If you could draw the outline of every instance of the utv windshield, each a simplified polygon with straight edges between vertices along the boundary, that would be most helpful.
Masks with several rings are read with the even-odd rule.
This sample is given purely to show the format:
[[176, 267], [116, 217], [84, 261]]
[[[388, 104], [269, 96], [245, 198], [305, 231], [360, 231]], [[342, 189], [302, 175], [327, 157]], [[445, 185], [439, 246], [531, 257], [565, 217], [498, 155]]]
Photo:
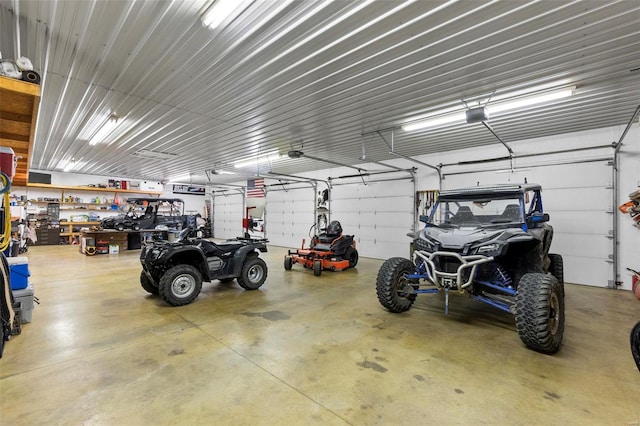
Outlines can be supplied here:
[[480, 199], [440, 200], [433, 211], [428, 223], [432, 225], [443, 227], [453, 226], [460, 227], [477, 227], [504, 224], [521, 224], [523, 221], [519, 198], [492, 199]]

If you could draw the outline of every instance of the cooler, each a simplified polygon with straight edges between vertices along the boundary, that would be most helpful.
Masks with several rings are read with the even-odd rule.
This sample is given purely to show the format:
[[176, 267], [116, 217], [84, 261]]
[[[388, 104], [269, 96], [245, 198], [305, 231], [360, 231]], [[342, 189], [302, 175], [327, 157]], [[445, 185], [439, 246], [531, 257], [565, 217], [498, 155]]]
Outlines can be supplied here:
[[21, 323], [29, 323], [32, 319], [32, 315], [34, 307], [34, 288], [30, 283], [26, 288], [19, 290], [12, 290], [13, 295], [15, 304], [19, 306], [21, 310]]
[[28, 258], [23, 256], [16, 257], [11, 257], [7, 258], [10, 270], [11, 290], [19, 290], [27, 288], [28, 284], [28, 278], [30, 275], [28, 265]]

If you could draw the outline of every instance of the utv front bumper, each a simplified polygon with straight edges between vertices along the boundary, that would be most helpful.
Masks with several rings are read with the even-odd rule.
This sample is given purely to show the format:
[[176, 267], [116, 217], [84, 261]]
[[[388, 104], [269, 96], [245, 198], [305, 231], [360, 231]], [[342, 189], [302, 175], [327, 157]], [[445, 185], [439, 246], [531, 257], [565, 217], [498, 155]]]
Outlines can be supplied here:
[[454, 252], [438, 251], [431, 253], [425, 251], [415, 250], [413, 256], [413, 263], [420, 269], [424, 269], [424, 274], [414, 274], [406, 278], [422, 278], [431, 282], [437, 287], [441, 289], [454, 289], [462, 292], [468, 287], [472, 285], [477, 275], [478, 266], [494, 261], [494, 257], [481, 255], [470, 255], [464, 256]]

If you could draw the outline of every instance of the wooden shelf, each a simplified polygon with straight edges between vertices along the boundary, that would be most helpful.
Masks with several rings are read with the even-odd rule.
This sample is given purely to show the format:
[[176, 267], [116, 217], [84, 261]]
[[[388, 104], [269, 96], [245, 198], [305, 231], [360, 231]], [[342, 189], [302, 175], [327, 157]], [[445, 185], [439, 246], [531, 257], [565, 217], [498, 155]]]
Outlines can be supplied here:
[[27, 183], [26, 187], [32, 188], [36, 188], [56, 190], [69, 191], [79, 191], [102, 192], [118, 193], [141, 194], [155, 195], [159, 196], [163, 193], [160, 191], [139, 190], [131, 189], [126, 189], [128, 190], [113, 188], [105, 188], [82, 186], [66, 186], [46, 184], [34, 183]]
[[72, 244], [74, 237], [81, 235], [83, 231], [73, 231], [73, 226], [77, 225], [85, 227], [90, 226], [99, 225], [101, 221], [80, 222], [60, 221], [59, 223], [60, 227], [66, 226], [70, 227], [69, 228], [68, 232], [61, 232], [60, 235], [62, 237], [67, 237], [69, 244]]
[[11, 148], [18, 157], [16, 173], [12, 183], [13, 186], [26, 186], [27, 182], [30, 158], [36, 126], [38, 108], [40, 97], [40, 86], [35, 84], [3, 76], [0, 76], [0, 129], [0, 145]]

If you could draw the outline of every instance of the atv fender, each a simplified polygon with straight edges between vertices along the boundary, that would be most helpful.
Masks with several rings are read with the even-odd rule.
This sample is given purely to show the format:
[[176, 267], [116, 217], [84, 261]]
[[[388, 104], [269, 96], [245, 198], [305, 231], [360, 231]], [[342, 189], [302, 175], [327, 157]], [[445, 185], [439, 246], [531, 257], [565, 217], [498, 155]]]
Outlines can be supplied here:
[[201, 274], [204, 281], [208, 282], [211, 281], [207, 260], [202, 251], [192, 246], [185, 246], [176, 249], [172, 252], [172, 256], [164, 261], [169, 261], [178, 258], [185, 258], [190, 259], [186, 262], [184, 261], [172, 262], [178, 264], [190, 264], [197, 268]]
[[233, 258], [233, 276], [240, 276], [244, 262], [247, 256], [253, 255], [256, 256], [258, 255], [255, 250], [254, 246], [247, 245], [241, 247], [234, 253]]

